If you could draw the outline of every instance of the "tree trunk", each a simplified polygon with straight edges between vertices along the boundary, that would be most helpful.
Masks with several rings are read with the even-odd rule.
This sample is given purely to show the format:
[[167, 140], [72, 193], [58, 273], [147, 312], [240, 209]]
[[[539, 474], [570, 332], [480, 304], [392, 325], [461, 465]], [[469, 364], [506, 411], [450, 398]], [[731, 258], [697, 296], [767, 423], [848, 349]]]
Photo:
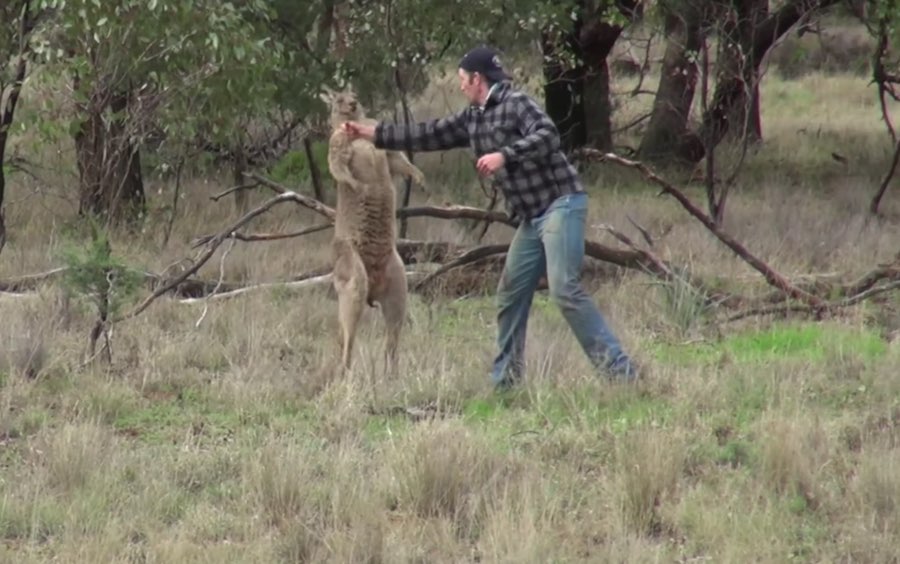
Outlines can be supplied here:
[[759, 92], [759, 65], [753, 63], [744, 55], [752, 50], [756, 37], [756, 31], [768, 14], [768, 0], [735, 0], [729, 8], [729, 16], [724, 23], [722, 35], [725, 41], [721, 51], [717, 83], [729, 80], [740, 80], [741, 90], [729, 111], [727, 121], [731, 134], [741, 140], [745, 134], [750, 142], [762, 141]]
[[[610, 88], [610, 75], [607, 58], [622, 31], [622, 26], [605, 23], [605, 8], [596, 6], [592, 0], [578, 0], [577, 5], [578, 10], [571, 30], [557, 35], [549, 32], [542, 33], [542, 50], [544, 57], [543, 71], [546, 84], [544, 90], [547, 112], [560, 131], [562, 148], [567, 152], [586, 145], [605, 151], [612, 149], [612, 140]], [[637, 3], [633, 0], [623, 0], [617, 3], [616, 8], [629, 19], [636, 17]], [[567, 58], [575, 62], [570, 65], [566, 63]]]
[[[803, 17], [837, 3], [837, 0], [792, 0], [783, 5], [756, 25], [750, 34], [752, 40], [744, 49], [745, 60], [743, 64], [754, 76], [758, 76], [760, 65], [765, 55], [774, 44], [779, 39]], [[718, 77], [711, 107], [704, 116], [701, 137], [710, 139], [713, 147], [719, 143], [729, 131], [730, 121], [736, 107], [743, 104], [745, 99], [745, 75], [738, 73], [729, 73]], [[751, 2], [754, 0], [735, 0], [742, 2]]]
[[[244, 175], [247, 169], [247, 161], [245, 149], [243, 144], [243, 140], [240, 136], [235, 145], [235, 148], [232, 154], [233, 160], [232, 172], [233, 178], [233, 185], [238, 186], [242, 185], [246, 182]], [[248, 197], [247, 190], [236, 190], [234, 193], [234, 204], [237, 212], [243, 215], [248, 210]]]
[[593, 61], [589, 67], [585, 79], [584, 96], [586, 142], [588, 146], [605, 151], [611, 151], [613, 146], [611, 116], [612, 111], [609, 68], [605, 55], [602, 59]]
[[5, 174], [5, 155], [10, 129], [14, 120], [15, 110], [26, 74], [27, 68], [28, 38], [35, 24], [31, 10], [30, 1], [26, 0], [22, 4], [20, 14], [21, 18], [18, 31], [19, 49], [13, 80], [7, 92], [6, 86], [0, 85], [0, 252], [6, 243], [6, 231], [4, 205], [6, 181]]
[[[117, 93], [107, 96], [96, 96], [80, 108], [84, 118], [74, 137], [80, 184], [80, 215], [95, 215], [111, 225], [131, 222], [139, 218], [145, 211], [145, 196], [138, 148], [132, 144], [128, 138], [124, 122], [127, 112], [127, 93]], [[92, 103], [98, 98], [109, 101], [101, 104]], [[79, 85], [76, 78], [75, 85], [76, 92]], [[111, 117], [106, 111], [107, 107], [111, 112]]]
[[587, 145], [602, 151], [611, 151], [613, 147], [611, 118], [612, 112], [609, 65], [607, 59], [624, 27], [609, 24], [603, 21], [603, 14], [595, 12], [587, 14], [587, 20], [580, 31], [580, 41], [585, 59], [584, 114]]
[[696, 56], [702, 45], [701, 16], [695, 11], [667, 14], [665, 22], [666, 46], [661, 71], [661, 76], [647, 129], [642, 140], [639, 153], [641, 159], [658, 162], [668, 162], [691, 158], [697, 144], [688, 128], [688, 120], [695, 92], [698, 75]]
[[[563, 34], [560, 38], [549, 32], [542, 33], [542, 52], [544, 56], [543, 71], [545, 82], [544, 91], [546, 111], [555, 124], [559, 132], [562, 150], [566, 152], [585, 145], [587, 140], [584, 103], [585, 77], [585, 68], [582, 62], [582, 54], [580, 46], [574, 37], [581, 26], [581, 18], [574, 22], [575, 32]], [[574, 59], [574, 65], [568, 66], [564, 63], [566, 52], [571, 53]]]

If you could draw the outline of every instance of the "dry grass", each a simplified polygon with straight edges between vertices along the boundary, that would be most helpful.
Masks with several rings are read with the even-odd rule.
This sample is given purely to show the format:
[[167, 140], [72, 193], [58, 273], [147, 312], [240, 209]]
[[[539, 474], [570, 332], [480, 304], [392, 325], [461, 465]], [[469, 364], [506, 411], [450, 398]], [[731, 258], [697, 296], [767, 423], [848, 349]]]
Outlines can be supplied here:
[[[711, 328], [693, 296], [633, 272], [597, 283], [595, 298], [624, 342], [651, 370], [636, 390], [609, 385], [594, 377], [560, 314], [540, 295], [529, 326], [528, 381], [521, 393], [495, 398], [488, 388], [487, 371], [494, 352], [494, 310], [490, 298], [426, 301], [414, 296], [402, 348], [402, 372], [384, 379], [377, 370], [382, 347], [377, 311], [365, 314], [355, 371], [339, 381], [321, 379], [320, 367], [337, 352], [334, 296], [329, 289], [266, 291], [214, 303], [196, 328], [203, 306], [160, 300], [140, 318], [114, 327], [112, 367], [81, 366], [92, 313], [52, 283], [27, 298], [0, 298], [0, 560], [20, 562], [748, 562], [896, 562], [900, 535], [900, 369], [900, 346], [887, 324], [900, 302], [860, 307], [821, 325], [761, 319]], [[811, 73], [789, 83], [769, 75], [763, 87], [765, 144], [752, 150], [728, 208], [727, 229], [791, 278], [812, 272], [856, 276], [896, 253], [900, 239], [900, 192], [888, 191], [882, 220], [867, 221], [864, 209], [889, 159], [890, 146], [871, 89], [859, 77]], [[768, 291], [758, 276], [680, 210], [634, 175], [604, 166], [585, 171], [591, 194], [591, 221], [630, 231], [626, 213], [653, 231], [672, 230], [657, 242], [656, 253], [719, 283], [750, 293]], [[7, 214], [10, 239], [0, 261], [0, 278], [58, 266], [60, 247], [76, 234], [72, 214], [70, 184], [48, 170], [46, 184], [13, 176]], [[224, 176], [189, 180], [172, 240], [166, 248], [156, 225], [135, 236], [114, 238], [114, 252], [132, 265], [157, 271], [190, 254], [188, 241], [224, 226], [234, 213], [229, 202], [211, 203], [207, 197], [228, 185]], [[227, 281], [279, 281], [326, 264], [328, 232], [293, 241], [235, 246], [224, 264]], [[415, 200], [483, 202], [466, 154], [417, 155], [433, 191]], [[411, 221], [411, 236], [468, 242], [475, 236], [457, 222]], [[438, 115], [461, 102], [450, 81], [432, 86], [416, 107], [416, 116]], [[253, 230], [287, 230], [319, 221], [312, 214], [285, 206], [259, 219]], [[155, 218], [171, 200], [171, 182], [154, 181], [149, 188]], [[619, 124], [647, 109], [650, 99], [620, 97]], [[415, 422], [390, 410], [395, 406], [429, 407], [435, 419]], [[219, 254], [199, 274], [209, 279], [218, 276]], [[738, 156], [724, 147], [719, 156], [725, 171]], [[488, 239], [508, 240], [510, 230], [496, 226]], [[690, 185], [687, 192], [701, 202], [702, 186]], [[615, 245], [608, 235], [594, 230], [591, 237]], [[634, 79], [622, 78], [615, 90], [626, 91]], [[832, 160], [831, 151], [849, 158], [847, 166]]]

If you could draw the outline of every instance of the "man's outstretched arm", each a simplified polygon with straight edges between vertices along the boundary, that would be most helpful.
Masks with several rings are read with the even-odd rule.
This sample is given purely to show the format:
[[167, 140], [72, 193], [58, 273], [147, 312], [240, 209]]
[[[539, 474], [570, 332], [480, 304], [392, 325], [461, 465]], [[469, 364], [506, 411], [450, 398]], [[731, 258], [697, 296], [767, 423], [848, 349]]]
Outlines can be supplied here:
[[469, 145], [469, 137], [466, 122], [466, 109], [456, 114], [442, 118], [408, 125], [380, 122], [374, 126], [363, 125], [353, 122], [347, 122], [344, 127], [352, 137], [360, 137], [370, 140], [379, 148], [390, 150], [407, 150], [413, 152], [433, 151], [464, 147]]

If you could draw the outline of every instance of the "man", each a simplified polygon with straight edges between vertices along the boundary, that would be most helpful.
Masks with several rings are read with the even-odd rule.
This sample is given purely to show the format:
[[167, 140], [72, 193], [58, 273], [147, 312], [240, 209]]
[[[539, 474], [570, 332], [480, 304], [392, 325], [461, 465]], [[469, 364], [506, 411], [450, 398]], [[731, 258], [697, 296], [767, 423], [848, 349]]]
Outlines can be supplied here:
[[503, 193], [507, 209], [517, 228], [509, 249], [498, 289], [498, 353], [494, 361], [491, 379], [498, 388], [509, 388], [522, 378], [527, 321], [534, 293], [541, 277], [546, 271], [550, 296], [561, 311], [593, 365], [608, 375], [630, 381], [636, 378], [635, 366], [578, 280], [583, 257], [587, 198], [576, 171], [560, 149], [559, 134], [553, 122], [532, 98], [510, 86], [510, 78], [503, 70], [498, 53], [490, 47], [479, 46], [466, 53], [459, 65], [460, 89], [472, 105], [453, 115], [408, 126], [381, 122], [373, 126], [348, 121], [344, 126], [349, 135], [373, 141], [376, 147], [395, 150], [434, 151], [469, 146], [478, 158], [476, 167], [479, 174], [492, 179]]

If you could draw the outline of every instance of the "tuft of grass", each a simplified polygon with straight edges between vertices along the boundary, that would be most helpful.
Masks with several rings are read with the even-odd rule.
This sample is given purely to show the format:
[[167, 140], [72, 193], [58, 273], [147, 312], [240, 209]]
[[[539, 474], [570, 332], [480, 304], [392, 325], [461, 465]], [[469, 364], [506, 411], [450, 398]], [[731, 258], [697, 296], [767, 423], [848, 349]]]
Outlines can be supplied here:
[[668, 501], [669, 497], [675, 495], [682, 476], [685, 460], [685, 444], [683, 439], [668, 432], [650, 429], [639, 432], [627, 433], [617, 444], [617, 462], [615, 486], [618, 503], [625, 530], [641, 535], [661, 535], [666, 532], [659, 508]]
[[818, 507], [825, 491], [820, 472], [829, 457], [829, 441], [819, 422], [771, 417], [761, 420], [758, 435], [760, 439], [759, 465], [762, 477], [765, 481], [777, 494], [788, 497], [794, 510]]
[[95, 423], [70, 423], [58, 428], [45, 428], [36, 439], [42, 446], [34, 453], [37, 462], [46, 473], [47, 485], [64, 494], [71, 494], [80, 488], [89, 488], [93, 480], [102, 476], [104, 467], [109, 461], [115, 442], [115, 438], [109, 429]]
[[487, 510], [509, 481], [517, 477], [519, 464], [512, 458], [494, 451], [488, 442], [457, 424], [448, 422], [421, 426], [393, 445], [388, 455], [389, 479], [391, 486], [388, 506], [396, 511], [409, 512], [423, 519], [440, 518], [449, 520], [458, 535], [465, 538], [476, 533], [483, 522]]

